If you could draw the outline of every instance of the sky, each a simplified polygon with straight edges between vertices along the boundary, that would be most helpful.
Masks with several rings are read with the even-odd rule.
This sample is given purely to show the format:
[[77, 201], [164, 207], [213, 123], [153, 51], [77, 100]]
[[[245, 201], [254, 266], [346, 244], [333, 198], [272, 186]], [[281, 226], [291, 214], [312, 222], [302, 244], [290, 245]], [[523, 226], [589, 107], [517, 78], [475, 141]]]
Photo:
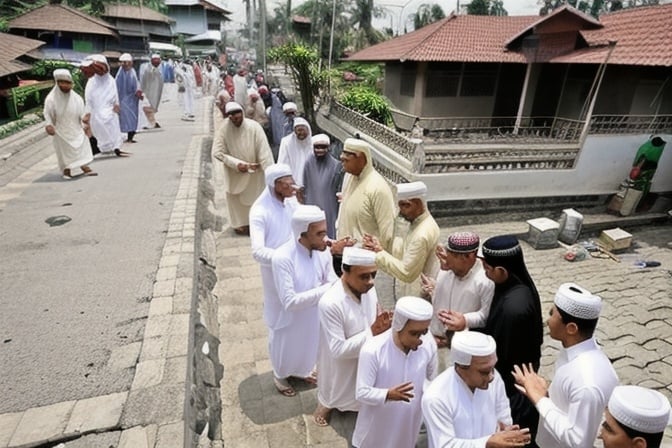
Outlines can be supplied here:
[[[402, 17], [406, 17], [416, 11], [418, 7], [424, 3], [430, 4], [435, 3], [440, 5], [446, 14], [448, 14], [456, 9], [458, 0], [375, 0], [376, 4], [384, 7], [388, 12], [387, 17], [374, 20], [374, 26], [378, 28], [389, 27], [391, 22], [395, 32], [399, 22], [399, 17], [403, 13]], [[540, 7], [537, 3], [537, 0], [504, 0], [504, 8], [508, 11], [509, 15], [537, 15]], [[233, 23], [228, 24], [227, 29], [236, 29], [244, 26], [245, 20], [244, 4], [242, 0], [223, 0], [227, 8], [234, 12], [231, 16]], [[270, 15], [278, 3], [285, 3], [275, 0], [267, 0], [267, 8]], [[302, 3], [302, 0], [292, 0], [292, 6], [295, 7]], [[470, 0], [459, 0], [462, 5], [466, 4]]]

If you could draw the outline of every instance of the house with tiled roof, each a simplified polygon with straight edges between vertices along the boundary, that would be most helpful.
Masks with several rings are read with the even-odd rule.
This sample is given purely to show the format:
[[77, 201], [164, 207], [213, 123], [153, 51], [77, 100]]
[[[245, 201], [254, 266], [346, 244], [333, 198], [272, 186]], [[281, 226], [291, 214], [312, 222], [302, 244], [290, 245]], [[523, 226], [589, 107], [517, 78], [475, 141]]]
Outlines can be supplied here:
[[[366, 48], [349, 56], [347, 60], [385, 64], [384, 93], [393, 106], [394, 129], [380, 125], [333, 101], [324, 114], [318, 114], [318, 124], [341, 139], [358, 133], [374, 146], [377, 167], [393, 182], [424, 180], [430, 187], [430, 201], [493, 199], [538, 198], [541, 205], [555, 197], [590, 198], [598, 201], [615, 192], [628, 171], [637, 148], [652, 135], [660, 135], [668, 142], [672, 136], [672, 4], [625, 9], [596, 18], [564, 5], [546, 16], [476, 16], [455, 14], [405, 35]], [[672, 192], [672, 154], [668, 151], [661, 161], [652, 192]]]
[[38, 40], [30, 39], [5, 33], [0, 33], [0, 123], [12, 117], [10, 101], [11, 89], [15, 87], [19, 86], [21, 73], [30, 70], [32, 62], [36, 59], [34, 51], [45, 44]]
[[147, 7], [122, 4], [107, 3], [101, 17], [114, 26], [120, 37], [119, 47], [135, 56], [147, 56], [150, 50], [149, 46], [150, 42], [168, 44], [172, 44], [175, 24], [175, 20], [166, 15]]
[[8, 26], [10, 33], [47, 42], [44, 46], [40, 48], [40, 52], [45, 58], [78, 61], [93, 53], [101, 53], [113, 56], [118, 54], [119, 42], [119, 36], [113, 25], [105, 21], [89, 15], [53, 0], [53, 2], [32, 10], [9, 21]]

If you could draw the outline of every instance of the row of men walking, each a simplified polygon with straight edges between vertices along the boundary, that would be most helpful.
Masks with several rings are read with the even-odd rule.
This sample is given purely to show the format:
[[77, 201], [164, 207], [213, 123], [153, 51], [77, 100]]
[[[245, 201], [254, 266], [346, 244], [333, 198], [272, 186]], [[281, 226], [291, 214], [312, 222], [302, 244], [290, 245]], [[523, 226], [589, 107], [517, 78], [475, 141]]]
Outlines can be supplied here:
[[[397, 185], [396, 196], [373, 166], [370, 145], [359, 139], [346, 139], [340, 158], [345, 173], [339, 199], [332, 184], [333, 176], [318, 176], [320, 185], [337, 206], [333, 234], [327, 212], [320, 204], [308, 205], [306, 175], [316, 169], [296, 160], [316, 158], [326, 136], [312, 138], [313, 154], [293, 148], [290, 164], [274, 163], [258, 124], [243, 117], [242, 106], [230, 101], [224, 108], [226, 118], [216, 132], [213, 151], [227, 171], [226, 194], [232, 225], [248, 223], [253, 256], [260, 263], [264, 294], [264, 318], [269, 330], [269, 347], [275, 386], [282, 395], [294, 397], [296, 380], [317, 384], [319, 405], [314, 414], [315, 424], [326, 426], [333, 411], [359, 411], [352, 442], [355, 447], [413, 447], [424, 419], [430, 446], [490, 446], [592, 447], [604, 414], [602, 437], [606, 446], [659, 446], [670, 411], [669, 401], [659, 393], [634, 386], [618, 386], [618, 376], [593, 337], [603, 303], [600, 298], [572, 282], [559, 286], [548, 323], [551, 338], [562, 342], [551, 387], [538, 373], [543, 335], [540, 297], [525, 265], [522, 249], [516, 237], [504, 235], [485, 240], [478, 258], [479, 237], [472, 233], [452, 234], [443, 246], [438, 243], [439, 231], [425, 204], [427, 188], [421, 182]], [[393, 310], [382, 310], [374, 285], [378, 268], [398, 279], [403, 293]], [[395, 210], [411, 225], [404, 239], [394, 237]]]

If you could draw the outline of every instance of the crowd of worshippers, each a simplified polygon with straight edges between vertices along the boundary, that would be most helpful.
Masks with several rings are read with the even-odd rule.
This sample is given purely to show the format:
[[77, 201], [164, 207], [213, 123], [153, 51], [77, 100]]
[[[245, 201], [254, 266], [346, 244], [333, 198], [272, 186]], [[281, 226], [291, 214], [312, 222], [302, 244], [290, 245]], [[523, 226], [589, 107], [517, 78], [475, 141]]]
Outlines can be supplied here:
[[[424, 421], [430, 447], [498, 447], [591, 448], [599, 432], [605, 447], [658, 447], [670, 417], [670, 403], [661, 393], [638, 386], [619, 385], [617, 373], [593, 337], [602, 307], [602, 298], [572, 282], [559, 285], [547, 323], [551, 338], [561, 343], [551, 384], [539, 375], [544, 323], [539, 293], [526, 267], [521, 246], [515, 236], [499, 235], [482, 242], [475, 232], [452, 233], [442, 245], [439, 241], [439, 228], [426, 206], [427, 188], [423, 182], [401, 183], [393, 189], [374, 167], [369, 143], [353, 137], [345, 140], [339, 162], [328, 151], [330, 140], [324, 133], [313, 136], [306, 120], [294, 118], [294, 133], [282, 138], [276, 164], [260, 124], [244, 116], [243, 105], [230, 101], [223, 103], [212, 149], [227, 174], [225, 188], [231, 226], [241, 235], [249, 230], [253, 258], [260, 264], [263, 287], [263, 317], [269, 332], [269, 349], [274, 384], [280, 395], [294, 397], [298, 383], [316, 384], [318, 405], [312, 417], [316, 425], [327, 426], [334, 412], [358, 411], [352, 442], [353, 447], [414, 447]], [[375, 279], [378, 269], [394, 277], [398, 299], [393, 310], [383, 310], [376, 294]], [[397, 215], [410, 225], [403, 237], [394, 236]]]

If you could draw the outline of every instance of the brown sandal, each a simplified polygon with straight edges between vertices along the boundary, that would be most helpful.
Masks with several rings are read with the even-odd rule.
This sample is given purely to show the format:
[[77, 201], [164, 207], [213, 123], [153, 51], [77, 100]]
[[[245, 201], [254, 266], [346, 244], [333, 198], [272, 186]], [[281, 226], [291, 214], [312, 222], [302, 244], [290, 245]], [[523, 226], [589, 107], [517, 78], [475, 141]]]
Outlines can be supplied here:
[[320, 427], [325, 427], [329, 425], [328, 419], [332, 410], [318, 403], [318, 406], [313, 415], [313, 420], [316, 425]]
[[296, 395], [296, 391], [289, 383], [286, 379], [279, 379], [274, 377], [274, 384], [276, 388], [283, 396], [288, 397], [292, 397]]

